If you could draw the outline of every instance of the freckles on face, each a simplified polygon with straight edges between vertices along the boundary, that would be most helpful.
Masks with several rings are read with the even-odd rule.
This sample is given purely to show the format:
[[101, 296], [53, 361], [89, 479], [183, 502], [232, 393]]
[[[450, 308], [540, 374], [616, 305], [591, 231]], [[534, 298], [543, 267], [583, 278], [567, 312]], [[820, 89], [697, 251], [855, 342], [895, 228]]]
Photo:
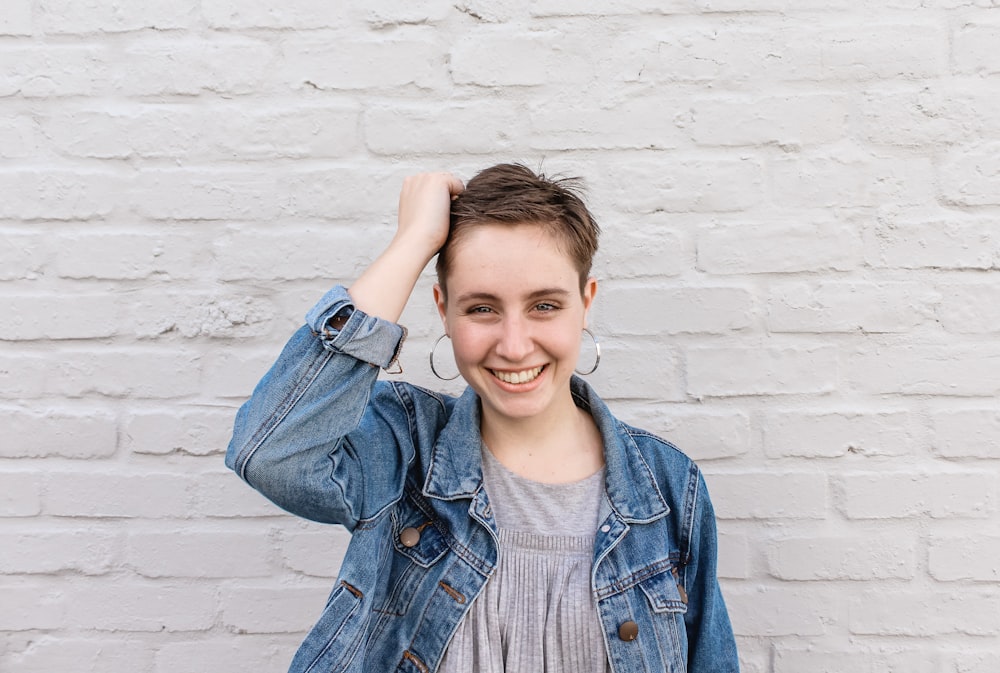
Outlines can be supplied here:
[[554, 309], [575, 311], [584, 319], [591, 299], [579, 289], [579, 274], [571, 257], [562, 251], [556, 238], [540, 225], [528, 224], [477, 225], [456, 242], [447, 279], [447, 302], [443, 292], [436, 291], [436, 300], [448, 327], [471, 315], [500, 317], [498, 301], [506, 302], [504, 316], [514, 319], [513, 307], [530, 308], [528, 301], [549, 293], [566, 296]]
[[436, 295], [462, 376], [493, 409], [511, 410], [511, 396], [517, 397], [524, 413], [534, 413], [545, 406], [545, 395], [554, 396], [552, 390], [568, 392], [568, 382], [576, 363], [580, 345], [580, 336], [593, 295], [593, 280], [581, 295], [578, 272], [572, 259], [560, 249], [556, 239], [541, 226], [528, 224], [513, 225], [481, 225], [466, 233], [456, 245], [447, 279], [447, 299], [437, 290]]

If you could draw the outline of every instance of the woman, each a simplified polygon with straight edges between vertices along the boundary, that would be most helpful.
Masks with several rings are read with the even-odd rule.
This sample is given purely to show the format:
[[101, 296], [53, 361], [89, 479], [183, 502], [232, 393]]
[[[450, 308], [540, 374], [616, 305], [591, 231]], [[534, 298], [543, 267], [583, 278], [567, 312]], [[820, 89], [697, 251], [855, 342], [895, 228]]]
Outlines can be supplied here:
[[[735, 643], [717, 581], [715, 524], [707, 492], [697, 467], [669, 443], [617, 421], [594, 391], [574, 374], [597, 284], [589, 274], [597, 244], [598, 226], [569, 184], [540, 177], [521, 165], [499, 165], [481, 172], [465, 186], [450, 174], [423, 174], [406, 179], [400, 197], [397, 232], [389, 246], [349, 289], [334, 288], [316, 305], [238, 415], [226, 463], [255, 488], [286, 510], [313, 520], [345, 525], [353, 535], [326, 609], [292, 661], [291, 671], [527, 672], [648, 671], [737, 672]], [[378, 371], [395, 365], [406, 331], [396, 324], [421, 272], [436, 253], [438, 278], [433, 295], [467, 391], [457, 399], [403, 383], [377, 381]]]

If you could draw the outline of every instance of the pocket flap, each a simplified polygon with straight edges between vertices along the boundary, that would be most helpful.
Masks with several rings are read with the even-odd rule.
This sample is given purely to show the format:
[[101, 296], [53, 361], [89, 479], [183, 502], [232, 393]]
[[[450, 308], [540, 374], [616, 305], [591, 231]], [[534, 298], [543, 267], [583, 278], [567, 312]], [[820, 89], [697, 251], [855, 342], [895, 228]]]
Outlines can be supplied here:
[[448, 548], [444, 536], [432, 520], [418, 508], [404, 500], [393, 514], [393, 543], [396, 550], [422, 567], [427, 568], [434, 564], [446, 553]]
[[682, 599], [680, 591], [674, 576], [671, 572], [672, 568], [668, 568], [665, 572], [659, 573], [642, 581], [639, 585], [641, 589], [646, 596], [654, 612], [659, 613], [671, 612], [676, 613], [685, 613], [687, 609], [686, 602]]

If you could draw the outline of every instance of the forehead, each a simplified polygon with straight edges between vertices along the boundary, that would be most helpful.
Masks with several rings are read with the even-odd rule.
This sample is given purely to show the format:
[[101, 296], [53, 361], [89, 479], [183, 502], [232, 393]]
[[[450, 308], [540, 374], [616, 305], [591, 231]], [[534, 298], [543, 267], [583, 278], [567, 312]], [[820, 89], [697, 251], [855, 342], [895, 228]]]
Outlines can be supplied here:
[[503, 279], [511, 285], [532, 284], [539, 282], [576, 284], [578, 276], [573, 259], [564, 249], [559, 239], [547, 227], [537, 224], [482, 224], [467, 230], [454, 245], [448, 283], [481, 281]]

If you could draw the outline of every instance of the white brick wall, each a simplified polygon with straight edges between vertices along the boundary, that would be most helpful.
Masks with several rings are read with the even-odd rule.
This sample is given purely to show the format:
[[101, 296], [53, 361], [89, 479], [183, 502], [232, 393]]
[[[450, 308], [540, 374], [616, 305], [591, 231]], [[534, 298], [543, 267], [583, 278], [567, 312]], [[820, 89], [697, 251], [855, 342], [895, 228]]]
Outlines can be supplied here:
[[[221, 465], [233, 413], [311, 304], [329, 285], [354, 278], [391, 234], [400, 178], [416, 170], [447, 168], [464, 176], [503, 159], [584, 176], [605, 234], [596, 270], [602, 281], [593, 325], [606, 344], [603, 364], [592, 380], [622, 417], [669, 437], [703, 463], [720, 519], [720, 567], [746, 673], [996, 673], [1000, 666], [1000, 130], [1000, 8], [995, 0], [699, 0], [364, 2], [213, 0], [161, 2], [5, 0], [0, 23], [0, 666], [3, 673], [281, 671], [322, 605], [348, 542], [344, 530], [291, 519], [242, 484]], [[438, 332], [426, 275], [403, 319], [412, 331], [402, 360], [411, 381], [435, 386], [424, 353]]]

